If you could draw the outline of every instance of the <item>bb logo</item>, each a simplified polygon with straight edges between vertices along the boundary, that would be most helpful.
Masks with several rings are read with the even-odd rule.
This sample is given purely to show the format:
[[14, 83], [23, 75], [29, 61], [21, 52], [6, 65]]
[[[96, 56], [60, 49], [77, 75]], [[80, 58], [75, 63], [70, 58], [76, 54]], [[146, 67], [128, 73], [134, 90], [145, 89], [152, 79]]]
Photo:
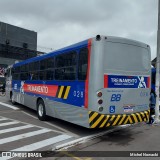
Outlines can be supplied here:
[[111, 99], [112, 103], [114, 101], [120, 101], [121, 99], [121, 94], [112, 94]]

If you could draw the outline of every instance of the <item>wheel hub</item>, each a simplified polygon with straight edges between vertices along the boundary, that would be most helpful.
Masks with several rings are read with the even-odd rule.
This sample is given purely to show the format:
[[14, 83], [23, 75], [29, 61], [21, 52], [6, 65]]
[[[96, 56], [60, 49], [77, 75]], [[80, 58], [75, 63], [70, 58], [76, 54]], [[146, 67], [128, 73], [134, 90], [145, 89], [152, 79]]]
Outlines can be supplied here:
[[39, 116], [41, 116], [42, 118], [43, 114], [43, 105], [41, 104], [39, 104], [38, 110]]

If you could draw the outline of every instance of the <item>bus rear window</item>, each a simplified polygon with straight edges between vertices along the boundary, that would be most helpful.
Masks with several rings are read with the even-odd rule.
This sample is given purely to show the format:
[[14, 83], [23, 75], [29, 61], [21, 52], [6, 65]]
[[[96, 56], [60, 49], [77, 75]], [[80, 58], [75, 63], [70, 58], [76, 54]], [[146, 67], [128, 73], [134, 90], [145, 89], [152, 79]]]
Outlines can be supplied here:
[[88, 49], [86, 48], [82, 49], [81, 49], [79, 54], [79, 58], [78, 71], [78, 79], [81, 80], [86, 80], [87, 72], [88, 57]]
[[150, 72], [150, 64], [147, 62], [150, 62], [149, 50], [145, 48], [133, 45], [123, 43], [119, 43], [107, 42], [105, 45], [104, 64], [104, 72], [108, 72], [106, 71], [112, 72], [116, 71], [140, 73], [145, 73]]

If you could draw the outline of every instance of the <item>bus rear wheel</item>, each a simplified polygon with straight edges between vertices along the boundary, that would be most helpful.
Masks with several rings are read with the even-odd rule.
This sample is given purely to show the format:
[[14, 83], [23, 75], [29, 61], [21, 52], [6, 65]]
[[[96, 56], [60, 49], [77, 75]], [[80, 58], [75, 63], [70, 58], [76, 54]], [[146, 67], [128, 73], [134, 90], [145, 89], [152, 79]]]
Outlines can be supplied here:
[[44, 121], [47, 119], [45, 107], [44, 101], [40, 99], [37, 104], [37, 112], [39, 120]]

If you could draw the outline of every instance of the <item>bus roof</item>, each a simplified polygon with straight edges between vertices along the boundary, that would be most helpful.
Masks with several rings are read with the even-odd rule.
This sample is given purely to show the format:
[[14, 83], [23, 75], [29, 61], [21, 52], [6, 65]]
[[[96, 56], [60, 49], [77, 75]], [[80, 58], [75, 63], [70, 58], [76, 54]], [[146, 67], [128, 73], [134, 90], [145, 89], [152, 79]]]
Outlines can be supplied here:
[[[58, 55], [63, 53], [64, 52], [68, 52], [72, 50], [87, 46], [88, 45], [88, 41], [89, 39], [82, 41], [66, 47], [53, 51], [44, 55], [28, 59], [24, 61], [14, 64], [13, 67], [16, 66], [21, 66], [21, 65], [37, 61], [47, 58], [52, 57], [54, 55]], [[139, 46], [147, 48], [147, 46], [149, 47], [148, 45], [141, 42], [125, 38], [110, 36], [101, 36], [101, 38], [104, 37], [106, 38], [106, 41], [120, 42], [123, 43], [130, 43], [130, 44]], [[96, 39], [96, 37], [91, 37], [93, 38], [89, 38], [92, 39]], [[99, 36], [98, 34], [97, 36]]]
[[81, 42], [68, 46], [61, 49], [59, 49], [55, 51], [50, 52], [44, 55], [35, 57], [25, 60], [21, 62], [19, 62], [13, 65], [14, 66], [20, 66], [24, 64], [26, 64], [32, 62], [39, 61], [39, 60], [51, 57], [54, 55], [58, 55], [63, 53], [61, 52], [66, 52], [70, 51], [74, 49], [76, 49], [87, 46], [88, 44], [88, 40], [88, 39]]

